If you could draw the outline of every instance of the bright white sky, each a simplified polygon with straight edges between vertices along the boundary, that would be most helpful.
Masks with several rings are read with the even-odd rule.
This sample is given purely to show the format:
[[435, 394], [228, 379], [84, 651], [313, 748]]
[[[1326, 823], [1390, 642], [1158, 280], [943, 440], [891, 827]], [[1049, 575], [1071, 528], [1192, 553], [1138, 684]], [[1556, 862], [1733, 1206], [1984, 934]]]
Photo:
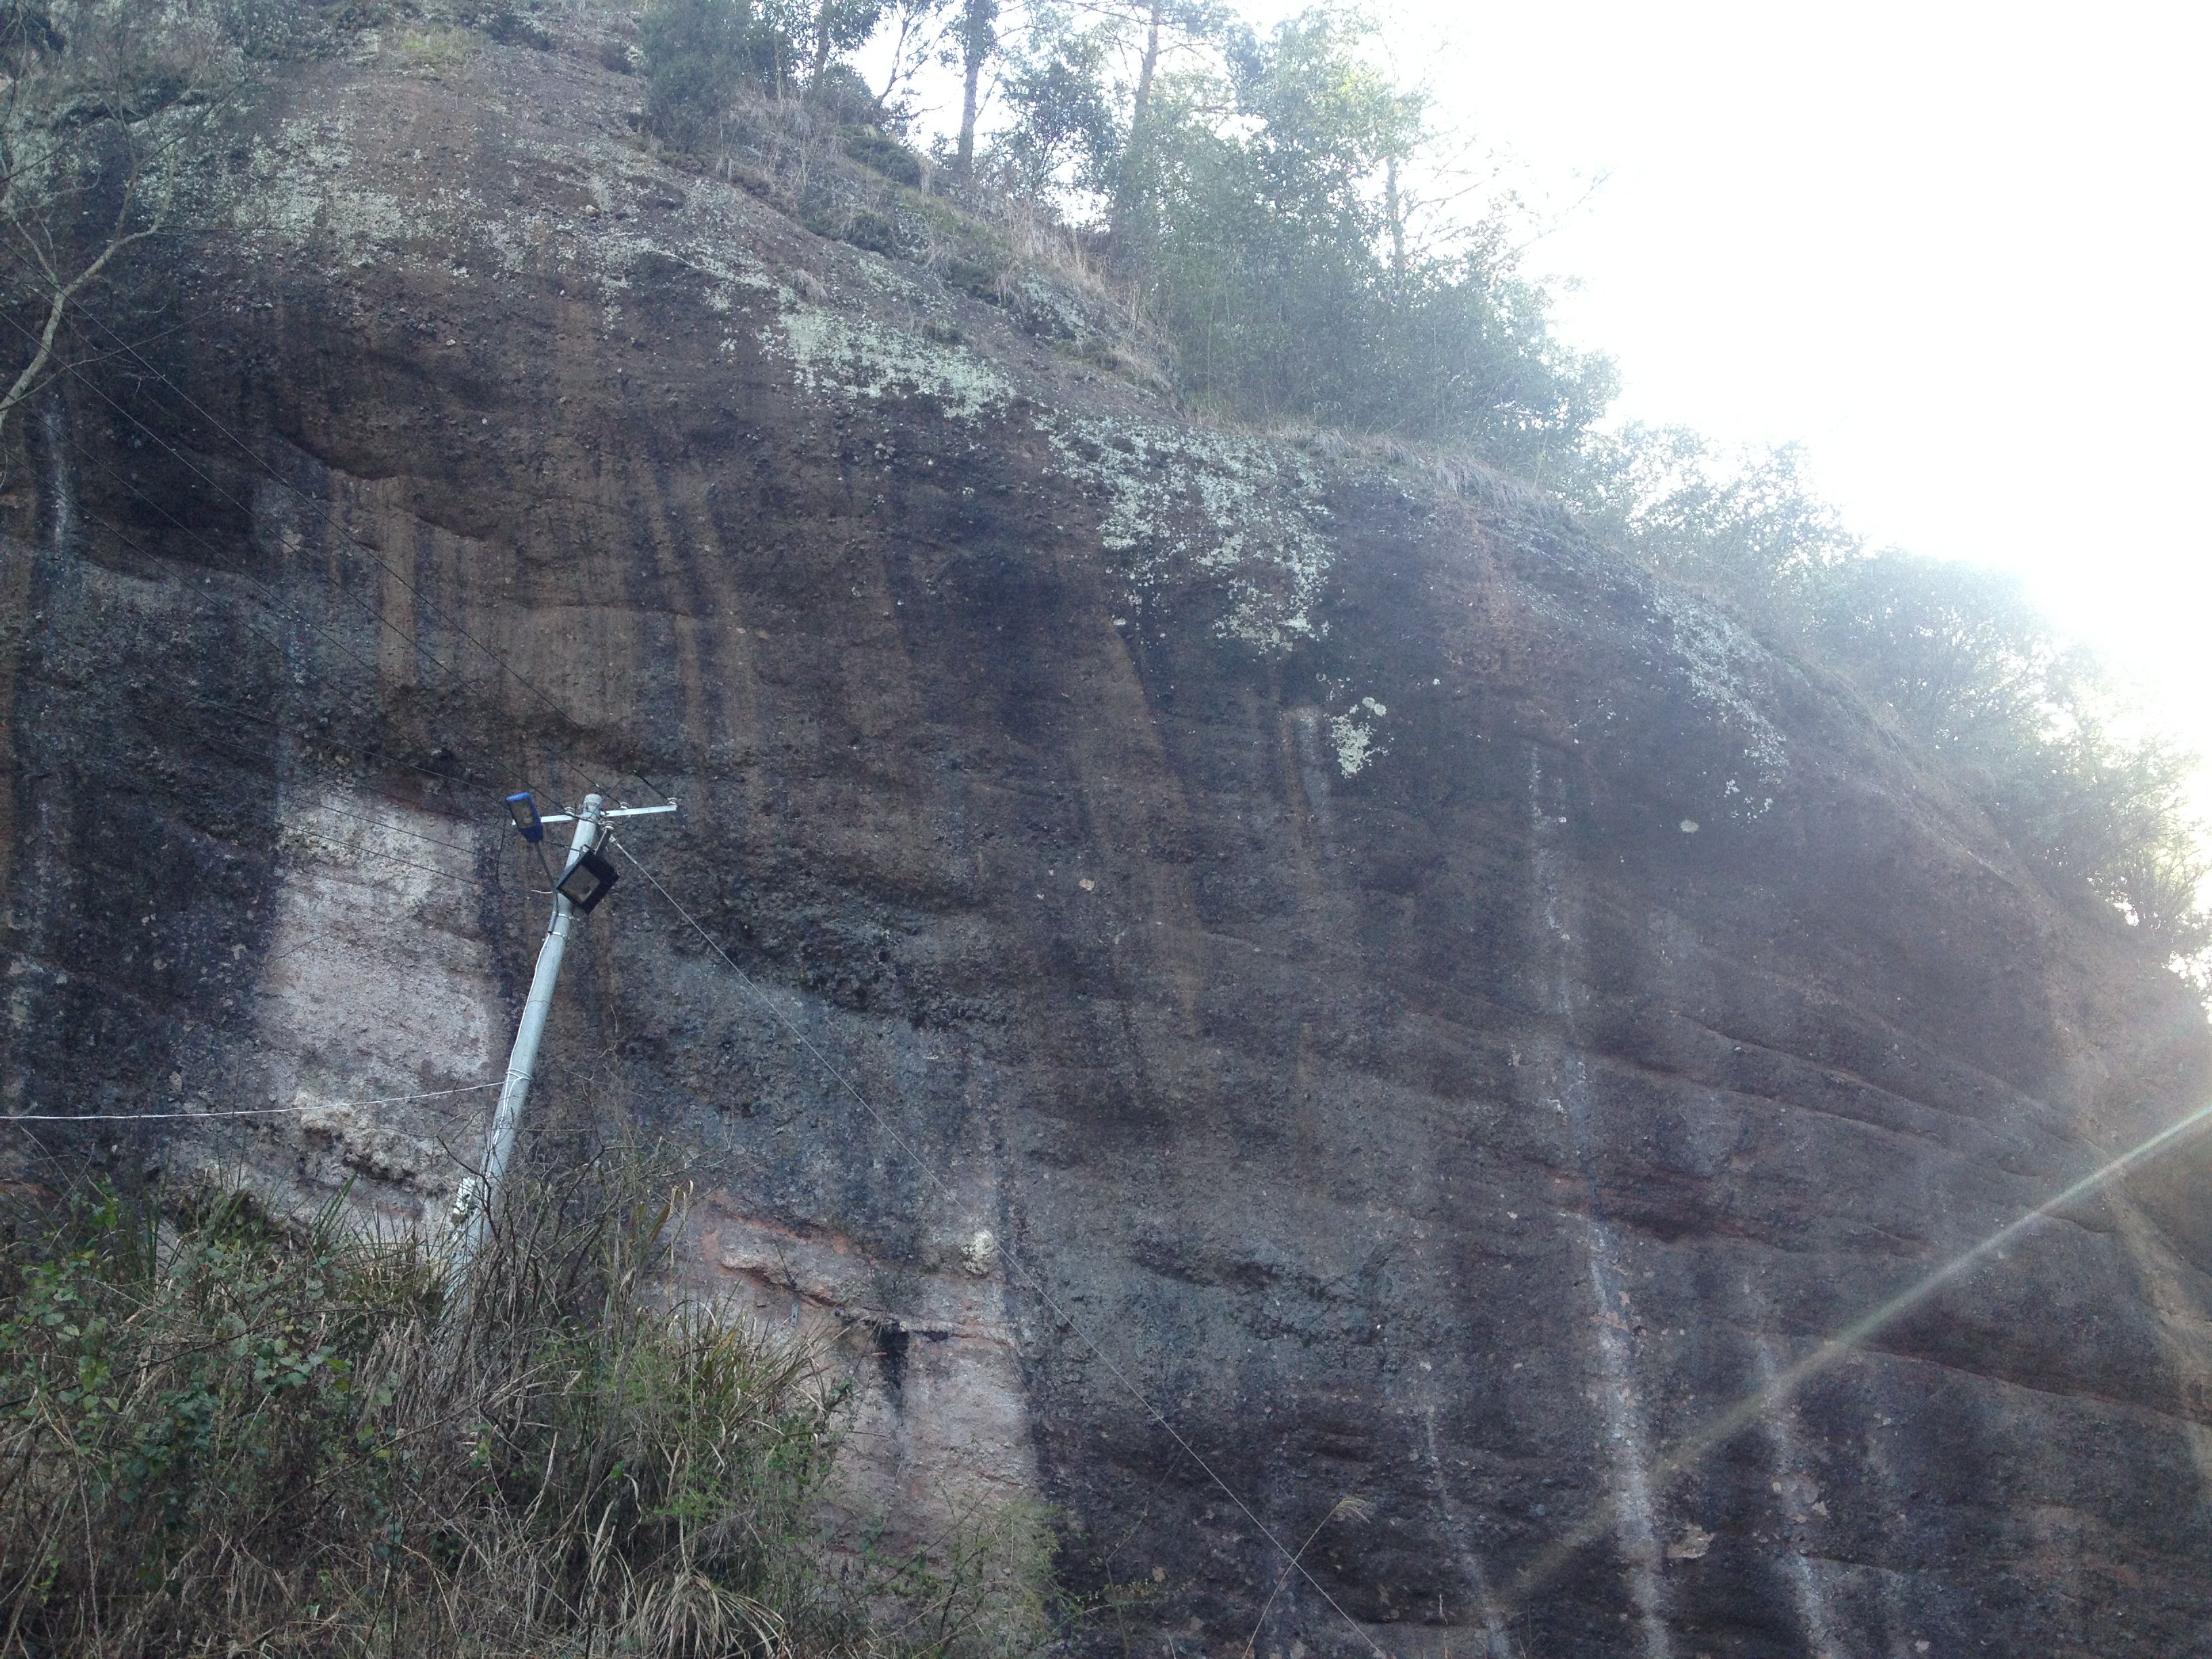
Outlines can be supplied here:
[[1595, 197], [1528, 255], [1536, 270], [1580, 280], [1559, 310], [1565, 337], [1611, 353], [1622, 371], [1621, 416], [1690, 424], [1723, 440], [1807, 444], [1819, 483], [1863, 534], [2019, 573], [2053, 617], [2142, 678], [2167, 723], [2212, 752], [2212, 516], [2205, 501], [2211, 434], [2212, 8], [2174, 4], [1788, 3], [1786, 0], [1541, 0], [1510, 4], [1401, 0], [1386, 5], [1443, 101], [1565, 204], [1581, 194], [1577, 178], [1609, 174]]
[[[1689, 424], [1724, 441], [1808, 445], [1815, 477], [1856, 529], [1878, 540], [2017, 572], [2051, 614], [2141, 680], [2167, 725], [2212, 754], [2212, 550], [2204, 456], [2212, 446], [2212, 292], [2206, 265], [2212, 137], [2212, 8], [2135, 1], [2073, 7], [1883, 0], [1813, 5], [1781, 0], [1372, 0], [1452, 118], [1511, 156], [1543, 196], [1565, 205], [1601, 172], [1604, 187], [1528, 255], [1535, 270], [1578, 281], [1559, 310], [1564, 336], [1613, 356], [1622, 373], [1621, 417]], [[1287, 0], [1243, 0], [1244, 15], [1263, 23], [1300, 9]]]

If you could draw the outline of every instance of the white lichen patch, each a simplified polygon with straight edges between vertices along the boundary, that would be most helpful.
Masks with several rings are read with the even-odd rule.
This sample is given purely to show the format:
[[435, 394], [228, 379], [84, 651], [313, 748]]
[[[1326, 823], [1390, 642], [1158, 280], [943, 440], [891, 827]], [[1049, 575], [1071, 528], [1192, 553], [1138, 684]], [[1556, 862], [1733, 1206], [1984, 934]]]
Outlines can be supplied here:
[[1332, 717], [1329, 723], [1332, 744], [1340, 769], [1345, 777], [1355, 776], [1367, 765], [1388, 752], [1378, 742], [1375, 727], [1355, 714]]
[[[841, 273], [878, 298], [890, 298], [927, 309], [942, 308], [942, 295], [908, 279], [884, 256], [866, 250], [854, 249], [840, 267]], [[847, 284], [833, 282], [829, 289], [833, 295], [847, 292]]]
[[1773, 807], [1774, 800], [1771, 795], [1755, 797], [1747, 793], [1736, 779], [1729, 778], [1724, 782], [1723, 795], [1727, 799], [1731, 817], [1747, 820], [1760, 817]]
[[1687, 681], [1692, 697], [1714, 712], [1743, 745], [1745, 758], [1762, 778], [1771, 781], [1787, 769], [1786, 745], [1782, 734], [1755, 703], [1753, 690], [1767, 653], [1747, 634], [1719, 613], [1661, 591], [1652, 597], [1653, 611], [1668, 625], [1674, 665]]
[[1007, 383], [982, 360], [967, 350], [868, 319], [850, 318], [802, 303], [793, 303], [759, 334], [763, 344], [791, 361], [795, 384], [814, 397], [854, 402], [924, 396], [935, 399], [950, 418], [972, 421], [1004, 407], [1012, 395]]
[[1018, 295], [1032, 315], [1048, 320], [1060, 337], [1073, 339], [1096, 333], [1086, 317], [1065, 293], [1037, 277], [1030, 276], [1018, 285]]
[[[435, 167], [407, 131], [408, 112], [372, 81], [337, 88], [326, 104], [281, 123], [211, 185], [173, 171], [148, 181], [149, 203], [172, 218], [216, 217], [247, 244], [325, 258], [333, 274], [378, 267], [434, 271], [455, 284], [470, 285], [533, 274], [578, 286], [609, 302], [608, 327], [620, 321], [614, 299], [626, 293], [642, 263], [659, 258], [696, 274], [711, 310], [727, 316], [775, 287], [750, 247], [759, 211], [733, 187], [675, 184], [643, 158], [609, 139], [512, 135], [500, 164], [470, 173]], [[215, 199], [185, 203], [208, 189]]]
[[1258, 440], [1146, 423], [1093, 418], [1054, 422], [1045, 428], [1065, 473], [1102, 491], [1101, 546], [1123, 560], [1131, 598], [1138, 605], [1194, 579], [1219, 582], [1228, 599], [1217, 630], [1267, 654], [1278, 654], [1325, 631], [1315, 611], [1335, 551], [1320, 526], [1328, 517], [1318, 471], [1304, 456]]
[[396, 191], [375, 187], [368, 179], [352, 176], [356, 153], [342, 107], [330, 115], [288, 122], [272, 141], [255, 143], [246, 158], [230, 206], [230, 224], [243, 238], [268, 240], [295, 247], [324, 238], [343, 262], [373, 263], [374, 255], [434, 236], [434, 204], [427, 201], [404, 202]]
[[[466, 70], [466, 88], [417, 85], [402, 100], [375, 76], [337, 86], [315, 107], [283, 120], [217, 178], [173, 176], [162, 187], [196, 198], [155, 204], [176, 222], [227, 223], [244, 246], [287, 262], [304, 257], [349, 284], [363, 270], [423, 272], [424, 313], [398, 306], [385, 313], [391, 326], [453, 338], [440, 296], [522, 279], [552, 283], [611, 338], [635, 329], [635, 289], [682, 270], [714, 318], [709, 349], [734, 364], [764, 349], [804, 396], [853, 406], [927, 399], [954, 422], [976, 422], [1018, 403], [1007, 371], [939, 325], [942, 301], [874, 255], [835, 254], [820, 276], [772, 259], [780, 221], [733, 184], [673, 175], [603, 132], [581, 131], [518, 97], [495, 149], [453, 165], [459, 120], [437, 106], [458, 97], [502, 99], [490, 55]], [[1285, 445], [1100, 416], [1045, 418], [1060, 472], [1086, 484], [1099, 503], [1099, 541], [1125, 581], [1132, 628], [1143, 625], [1146, 603], [1203, 591], [1218, 632], [1262, 654], [1279, 654], [1322, 634], [1318, 600], [1334, 560], [1316, 463]], [[1022, 297], [1041, 307], [1055, 298], [1048, 287]]]
[[[963, 1270], [972, 1276], [987, 1276], [994, 1270], [999, 1257], [999, 1246], [994, 1234], [989, 1229], [978, 1229], [962, 1246], [960, 1264]], [[1087, 888], [1091, 884], [1086, 881], [1084, 885]]]

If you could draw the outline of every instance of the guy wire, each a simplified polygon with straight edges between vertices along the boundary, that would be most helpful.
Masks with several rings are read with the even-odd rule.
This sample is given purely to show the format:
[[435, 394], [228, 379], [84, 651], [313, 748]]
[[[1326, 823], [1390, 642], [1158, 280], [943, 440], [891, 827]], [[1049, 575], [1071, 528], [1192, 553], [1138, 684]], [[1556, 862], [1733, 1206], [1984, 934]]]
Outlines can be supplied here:
[[[1071, 1315], [1007, 1243], [1000, 1248], [1011, 1268], [1066, 1327], [1075, 1333], [1125, 1391], [1307, 1583], [1361, 1638], [1377, 1659], [1389, 1657], [1304, 1565], [1300, 1554], [1291, 1550], [1133, 1382], [1088, 1330]], [[953, 1194], [934, 1169], [853, 1082], [756, 983], [720, 944], [620, 839], [610, 834], [607, 839], [731, 971], [752, 997], [887, 1135], [917, 1171], [943, 1196], [951, 1200]]]

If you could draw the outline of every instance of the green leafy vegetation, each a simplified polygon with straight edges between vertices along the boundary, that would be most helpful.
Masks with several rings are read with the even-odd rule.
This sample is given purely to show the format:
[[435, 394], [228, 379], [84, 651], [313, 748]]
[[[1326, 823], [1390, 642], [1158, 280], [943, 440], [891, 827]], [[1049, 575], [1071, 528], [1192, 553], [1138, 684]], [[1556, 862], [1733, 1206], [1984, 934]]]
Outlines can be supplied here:
[[860, 119], [881, 118], [881, 106], [839, 56], [867, 40], [888, 8], [888, 0], [652, 0], [639, 21], [639, 46], [649, 84], [647, 118], [659, 136], [685, 149], [697, 149], [720, 140], [733, 104], [746, 93], [780, 98], [802, 97]]
[[[1382, 69], [1377, 30], [1357, 11], [1322, 6], [1259, 36], [1221, 5], [1177, 0], [835, 6], [767, 9], [746, 0], [653, 0], [640, 32], [657, 132], [691, 149], [748, 94], [826, 96], [834, 49], [889, 15], [901, 32], [899, 64], [936, 59], [963, 74], [963, 111], [957, 140], [937, 157], [969, 207], [991, 217], [1020, 210], [1057, 222], [1088, 263], [1110, 276], [1188, 398], [1258, 422], [1298, 422], [1468, 447], [1493, 460], [1528, 468], [1547, 450], [1571, 451], [1612, 396], [1610, 366], [1563, 347], [1548, 330], [1547, 294], [1519, 274], [1506, 217], [1461, 218], [1407, 182], [1435, 172], [1440, 144], [1425, 102]], [[988, 67], [1008, 120], [987, 136], [977, 132], [978, 87]], [[903, 72], [896, 63], [872, 110], [844, 109], [889, 126]], [[808, 76], [790, 74], [811, 38], [816, 46]]]
[[2196, 957], [2212, 945], [2212, 922], [2200, 898], [2208, 867], [2188, 794], [2194, 759], [2152, 732], [2089, 653], [2068, 645], [2008, 578], [1964, 566], [1867, 547], [1806, 483], [1802, 453], [1789, 447], [1731, 465], [1693, 433], [1632, 427], [1619, 436], [1588, 439], [1563, 483], [1589, 519], [1656, 569], [1733, 605], [1765, 635], [1844, 673], [1918, 740], [1953, 782], [1987, 810], [2022, 856], [2058, 895], [2092, 895], [2112, 906], [2168, 957]]
[[399, 44], [402, 55], [410, 66], [432, 74], [453, 73], [466, 64], [474, 40], [468, 32], [448, 26], [435, 26], [403, 33]]
[[447, 1298], [443, 1268], [417, 1242], [375, 1240], [329, 1212], [307, 1229], [282, 1225], [234, 1194], [171, 1221], [93, 1187], [61, 1208], [17, 1212], [0, 1260], [0, 1656], [167, 1654], [984, 1656], [1024, 1652], [1043, 1632], [1049, 1535], [1034, 1515], [975, 1514], [935, 1553], [882, 1559], [866, 1539], [824, 1531], [822, 1501], [836, 1454], [839, 1390], [821, 1353], [659, 1297], [653, 1284], [673, 1200], [641, 1164], [620, 1162], [522, 1198], [462, 1300]]
[[1171, 377], [1184, 398], [1261, 427], [1301, 423], [1419, 441], [1520, 473], [1558, 491], [1641, 562], [1731, 606], [1774, 643], [1836, 669], [1888, 708], [1957, 786], [1982, 805], [2055, 892], [2108, 902], [2162, 955], [2192, 957], [2212, 945], [2212, 921], [2198, 900], [2207, 866], [2187, 797], [2191, 760], [2153, 733], [2094, 661], [2064, 644], [2008, 581], [1949, 564], [1868, 549], [1807, 484], [1803, 454], [1790, 447], [1731, 466], [1692, 432], [1599, 427], [1614, 385], [1609, 363], [1565, 349], [1551, 332], [1547, 292], [1518, 274], [1511, 204], [1461, 215], [1465, 182], [1425, 100], [1388, 72], [1372, 21], [1354, 8], [1318, 5], [1260, 36], [1219, 7], [1133, 0], [1079, 9], [1034, 3], [1002, 85], [1011, 121], [987, 153], [986, 176], [1005, 194], [1040, 198], [1096, 237], [1102, 264], [1160, 331]]
[[[676, 154], [781, 200], [811, 228], [924, 264], [951, 286], [1012, 311], [1063, 356], [1172, 395], [1194, 412], [1253, 427], [1335, 430], [1474, 459], [1553, 488], [1639, 561], [1731, 606], [1775, 643], [1836, 669], [1886, 708], [2057, 891], [2109, 902], [2161, 952], [2186, 957], [2212, 944], [2185, 756], [2149, 733], [2104, 676], [1997, 580], [1893, 552], [1872, 553], [1809, 489], [1795, 450], [1730, 464], [1692, 433], [1601, 426], [1614, 385], [1609, 364], [1555, 337], [1546, 291], [1517, 265], [1528, 218], [1485, 184], [1425, 96], [1393, 73], [1376, 25], [1355, 7], [1321, 3], [1262, 33], [1216, 0], [649, 0], [637, 24], [650, 131]], [[0, 137], [9, 159], [0, 202], [0, 279], [40, 343], [0, 396], [0, 423], [53, 379], [52, 341], [88, 286], [160, 227], [137, 190], [142, 173], [195, 136], [252, 61], [335, 41], [331, 11], [301, 0], [211, 0], [143, 29], [122, 0], [0, 6]], [[908, 130], [916, 76], [932, 64], [960, 76], [958, 130], [925, 152]], [[402, 58], [434, 74], [464, 65], [472, 34], [428, 21], [395, 37]], [[893, 46], [883, 86], [872, 90], [844, 58], [874, 34]], [[452, 15], [499, 38], [514, 8], [475, 5]], [[82, 166], [121, 181], [105, 194], [82, 189]]]
[[647, 116], [660, 136], [684, 147], [696, 147], [719, 137], [727, 108], [739, 88], [749, 84], [769, 93], [779, 88], [787, 64], [790, 45], [757, 14], [749, 0], [659, 0], [640, 19], [639, 43], [649, 80]]
[[[1102, 293], [1130, 323], [1119, 341], [1069, 333], [1062, 354], [1170, 387], [1187, 406], [1258, 428], [1315, 428], [1412, 442], [1519, 473], [1562, 494], [1593, 527], [1655, 570], [1729, 606], [1772, 643], [1840, 672], [1918, 741], [1954, 784], [1982, 805], [2055, 892], [2108, 902], [2162, 955], [2191, 957], [2212, 945], [2212, 923], [2197, 899], [2207, 866], [2188, 807], [2189, 757], [2151, 734], [2092, 661], [2065, 646], [2008, 582], [1960, 567], [1867, 548], [1807, 483], [1803, 454], [1790, 447], [1732, 464], [1692, 432], [1599, 425], [1615, 386], [1608, 362], [1567, 349], [1552, 333], [1547, 291], [1520, 275], [1513, 246], [1526, 219], [1470, 183], [1426, 100], [1389, 73], [1374, 22], [1354, 8], [1320, 4], [1261, 34], [1212, 0], [908, 0], [852, 10], [838, 50], [867, 17], [899, 31], [893, 70], [868, 123], [878, 137], [844, 147], [880, 173], [927, 187], [921, 163], [896, 164], [898, 94], [921, 62], [961, 72], [966, 97], [957, 136], [936, 157], [965, 218], [920, 195], [930, 247], [901, 249], [884, 209], [801, 204], [807, 223], [883, 251], [919, 252], [957, 286], [1003, 303], [1016, 251]], [[715, 99], [785, 85], [762, 66], [804, 56], [808, 9], [757, 15], [745, 0], [656, 0], [645, 25], [656, 98], [709, 61], [677, 23], [708, 15], [775, 37], [774, 50], [718, 46]], [[982, 133], [977, 106], [989, 73], [1004, 119]]]
[[1120, 252], [1164, 325], [1184, 386], [1266, 422], [1292, 419], [1468, 447], [1499, 463], [1526, 469], [1547, 446], [1572, 447], [1612, 396], [1610, 368], [1565, 349], [1549, 333], [1543, 292], [1517, 276], [1503, 223], [1411, 223], [1401, 179], [1427, 141], [1425, 106], [1373, 63], [1371, 27], [1354, 14], [1322, 9], [1296, 18], [1266, 38], [1229, 38], [1220, 74], [1181, 74], [1161, 82], [1121, 190]]

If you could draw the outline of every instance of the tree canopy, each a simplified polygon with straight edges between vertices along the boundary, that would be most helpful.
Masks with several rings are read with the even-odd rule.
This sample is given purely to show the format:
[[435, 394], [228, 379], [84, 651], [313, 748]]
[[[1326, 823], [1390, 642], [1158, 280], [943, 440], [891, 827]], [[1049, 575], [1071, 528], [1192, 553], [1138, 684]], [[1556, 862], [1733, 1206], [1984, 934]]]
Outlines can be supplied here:
[[2212, 945], [2212, 921], [2200, 900], [2208, 867], [2188, 795], [2194, 758], [2153, 731], [2092, 655], [2068, 643], [2009, 577], [1956, 563], [1869, 548], [1810, 488], [1796, 447], [1730, 459], [1683, 428], [1632, 428], [1586, 441], [1565, 486], [1589, 519], [1652, 567], [1735, 605], [1770, 638], [1840, 670], [1923, 744], [1951, 779], [1985, 808], [2022, 856], [2060, 893], [2089, 893], [2115, 906], [2156, 948], [2173, 957], [2198, 957]]
[[1182, 398], [1252, 425], [1316, 425], [1465, 452], [1559, 491], [1601, 532], [1654, 569], [1733, 605], [1773, 641], [1837, 667], [1913, 733], [2055, 887], [2107, 900], [2161, 951], [2203, 952], [2212, 932], [2197, 897], [2205, 866], [2187, 807], [2188, 758], [2147, 734], [2109, 681], [2000, 578], [1867, 546], [1808, 486], [1804, 454], [1791, 447], [1731, 462], [1692, 431], [1601, 425], [1616, 386], [1607, 361], [1567, 347], [1552, 330], [1549, 295], [1517, 262], [1527, 224], [1470, 181], [1429, 97], [1394, 73], [1376, 23], [1357, 7], [1325, 0], [1262, 33], [1219, 0], [652, 0], [643, 33], [657, 126], [695, 143], [734, 87], [817, 94], [840, 53], [879, 27], [896, 40], [875, 118], [890, 128], [920, 66], [934, 61], [961, 78], [960, 124], [939, 151], [948, 178], [975, 208], [1016, 201], [1066, 227], [1157, 332]]
[[1355, 9], [1318, 6], [1261, 35], [1218, 9], [1145, 4], [1125, 9], [1034, 6], [1022, 53], [1006, 80], [1010, 120], [994, 147], [1006, 187], [1052, 196], [1057, 208], [1103, 232], [1109, 258], [1165, 331], [1185, 392], [1264, 422], [1297, 421], [1474, 447], [1494, 459], [1526, 465], [1553, 444], [1571, 449], [1610, 400], [1610, 365], [1565, 347], [1550, 332], [1546, 292], [1520, 275], [1504, 224], [1429, 209], [1419, 222], [1404, 178], [1437, 161], [1429, 101], [1388, 71], [1374, 23]]

